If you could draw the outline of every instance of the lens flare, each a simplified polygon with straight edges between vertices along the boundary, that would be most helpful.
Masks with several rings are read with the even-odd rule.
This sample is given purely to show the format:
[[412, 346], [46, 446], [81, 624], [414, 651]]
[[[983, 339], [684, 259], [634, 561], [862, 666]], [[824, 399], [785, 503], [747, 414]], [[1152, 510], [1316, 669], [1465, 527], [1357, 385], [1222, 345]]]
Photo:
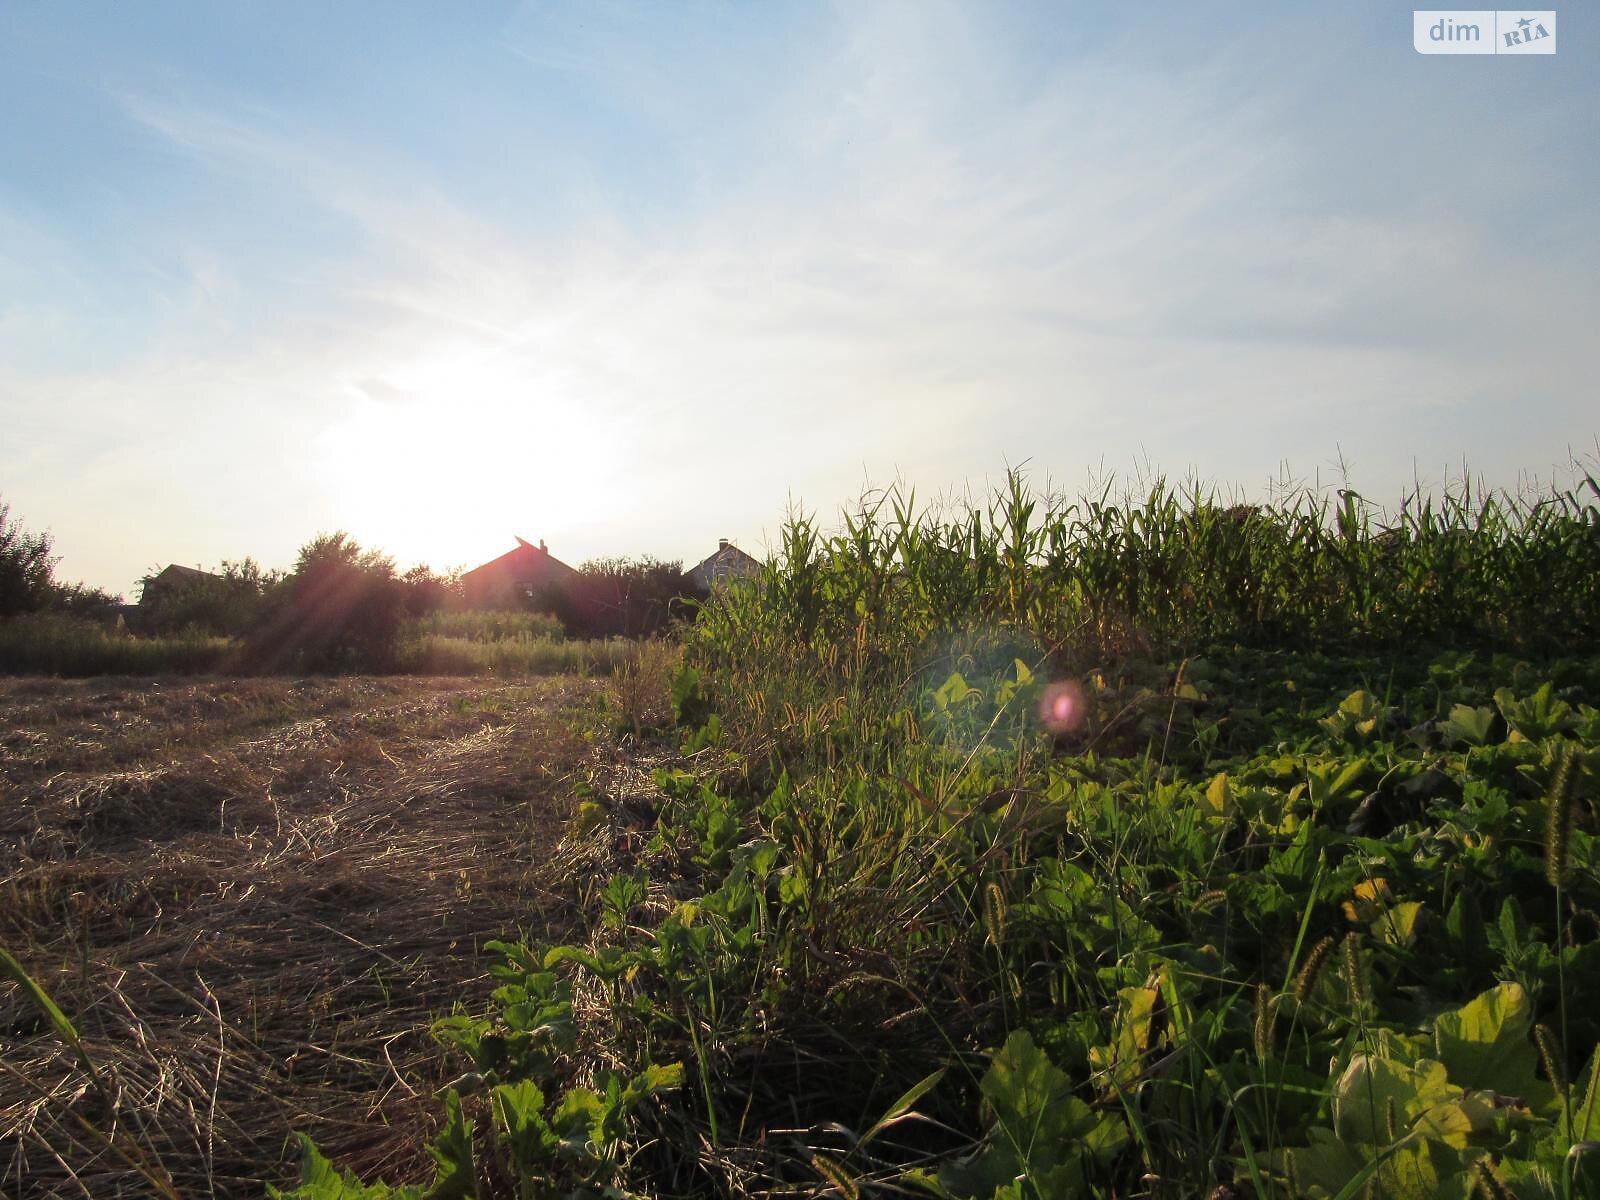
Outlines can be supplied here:
[[1048, 685], [1041, 694], [1039, 712], [1042, 725], [1053, 735], [1060, 736], [1074, 732], [1083, 725], [1085, 714], [1085, 696], [1081, 687], [1073, 681], [1060, 681]]

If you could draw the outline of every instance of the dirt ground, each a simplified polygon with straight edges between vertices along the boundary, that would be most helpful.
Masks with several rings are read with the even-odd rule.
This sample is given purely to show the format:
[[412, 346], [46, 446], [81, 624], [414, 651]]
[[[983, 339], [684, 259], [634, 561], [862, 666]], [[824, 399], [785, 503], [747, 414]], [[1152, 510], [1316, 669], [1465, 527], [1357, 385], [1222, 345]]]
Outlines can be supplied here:
[[340, 1164], [399, 1182], [428, 1177], [422, 1147], [440, 1108], [430, 1097], [453, 1073], [427, 1026], [456, 1005], [481, 1005], [489, 989], [479, 951], [483, 941], [520, 929], [540, 939], [569, 920], [574, 887], [548, 864], [597, 725], [595, 683], [560, 676], [514, 684], [442, 679], [0, 681], [0, 945], [9, 949], [77, 1024], [99, 1086], [15, 984], [0, 981], [0, 1196], [262, 1196], [262, 1180], [287, 1184], [296, 1176], [292, 1130], [306, 1131]]

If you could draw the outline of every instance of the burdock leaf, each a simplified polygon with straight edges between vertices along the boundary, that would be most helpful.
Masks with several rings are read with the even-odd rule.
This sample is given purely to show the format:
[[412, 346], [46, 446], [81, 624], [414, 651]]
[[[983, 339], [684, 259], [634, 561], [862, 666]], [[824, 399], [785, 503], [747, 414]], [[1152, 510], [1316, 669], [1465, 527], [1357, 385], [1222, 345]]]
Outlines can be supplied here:
[[1439, 729], [1448, 744], [1488, 745], [1496, 716], [1495, 710], [1488, 707], [1476, 707], [1463, 704], [1457, 704], [1452, 707], [1449, 718], [1439, 723]]
[[439, 1133], [427, 1147], [436, 1164], [436, 1179], [423, 1195], [423, 1200], [461, 1200], [476, 1193], [471, 1121], [464, 1117], [458, 1092], [450, 1091], [446, 1098], [446, 1121]]
[[1435, 1022], [1435, 1045], [1438, 1059], [1445, 1064], [1451, 1082], [1458, 1086], [1526, 1098], [1536, 1084], [1537, 1052], [1529, 1037], [1533, 1021], [1532, 1004], [1520, 984], [1503, 982], [1454, 1012], [1441, 1015]]

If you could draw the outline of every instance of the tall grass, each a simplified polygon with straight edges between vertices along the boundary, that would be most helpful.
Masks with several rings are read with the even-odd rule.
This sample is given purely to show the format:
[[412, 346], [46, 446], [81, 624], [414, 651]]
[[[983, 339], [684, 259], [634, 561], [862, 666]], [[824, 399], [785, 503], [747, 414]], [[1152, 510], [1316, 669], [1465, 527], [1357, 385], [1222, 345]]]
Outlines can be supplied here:
[[517, 633], [494, 640], [428, 634], [402, 642], [396, 668], [402, 674], [530, 676], [569, 673], [608, 676], [629, 658], [631, 643], [627, 639], [573, 640], [523, 633]]
[[178, 674], [212, 673], [225, 668], [233, 645], [230, 639], [191, 634], [156, 637], [135, 637], [90, 620], [51, 614], [33, 614], [0, 621], [0, 673], [70, 676]]
[[[406, 624], [390, 669], [401, 674], [527, 676], [569, 673], [607, 676], [629, 659], [631, 643], [624, 639], [568, 640], [562, 635], [558, 621], [540, 614], [461, 613]], [[134, 635], [85, 619], [51, 614], [22, 616], [0, 622], [0, 673], [66, 676], [247, 673], [239, 640], [193, 633], [156, 636]], [[289, 656], [264, 673], [296, 673], [301, 669], [298, 657]]]
[[1135, 651], [1171, 657], [1217, 642], [1283, 647], [1336, 645], [1365, 649], [1478, 646], [1548, 653], [1595, 645], [1600, 636], [1600, 485], [1591, 474], [1575, 489], [1526, 496], [1462, 485], [1438, 495], [1412, 494], [1389, 519], [1354, 492], [1300, 491], [1267, 506], [1225, 504], [1215, 490], [1157, 482], [1142, 496], [1114, 500], [1109, 489], [1077, 500], [1031, 493], [1020, 472], [989, 499], [951, 514], [917, 508], [914, 495], [896, 488], [870, 496], [830, 535], [804, 514], [789, 519], [779, 550], [756, 581], [723, 590], [706, 605], [689, 638], [690, 659], [719, 680], [731, 702], [770, 712], [752, 693], [777, 688], [768, 701], [823, 700], [865, 690], [883, 700], [882, 687], [912, 681], [962, 653], [1049, 659], [1079, 671]]
[[481, 642], [496, 642], [521, 637], [560, 641], [565, 636], [561, 621], [552, 614], [536, 612], [492, 611], [441, 611], [407, 621], [403, 634], [408, 637], [438, 637]]

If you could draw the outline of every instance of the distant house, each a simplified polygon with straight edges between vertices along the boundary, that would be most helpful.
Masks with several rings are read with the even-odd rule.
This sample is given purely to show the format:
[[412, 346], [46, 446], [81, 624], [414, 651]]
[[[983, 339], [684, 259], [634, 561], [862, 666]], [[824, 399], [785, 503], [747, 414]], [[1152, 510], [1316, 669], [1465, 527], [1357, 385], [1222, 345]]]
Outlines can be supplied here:
[[200, 584], [222, 581], [222, 577], [212, 573], [178, 564], [171, 564], [153, 576], [146, 577], [143, 581], [139, 604], [146, 607], [153, 606], [191, 589]]
[[758, 560], [741, 550], [726, 538], [719, 540], [718, 550], [686, 573], [698, 588], [708, 592], [734, 578], [753, 577], [761, 573], [762, 565]]
[[516, 548], [464, 574], [461, 579], [467, 607], [478, 609], [520, 607], [553, 585], [563, 584], [577, 578], [578, 571], [551, 555], [543, 540], [536, 546], [516, 536]]

